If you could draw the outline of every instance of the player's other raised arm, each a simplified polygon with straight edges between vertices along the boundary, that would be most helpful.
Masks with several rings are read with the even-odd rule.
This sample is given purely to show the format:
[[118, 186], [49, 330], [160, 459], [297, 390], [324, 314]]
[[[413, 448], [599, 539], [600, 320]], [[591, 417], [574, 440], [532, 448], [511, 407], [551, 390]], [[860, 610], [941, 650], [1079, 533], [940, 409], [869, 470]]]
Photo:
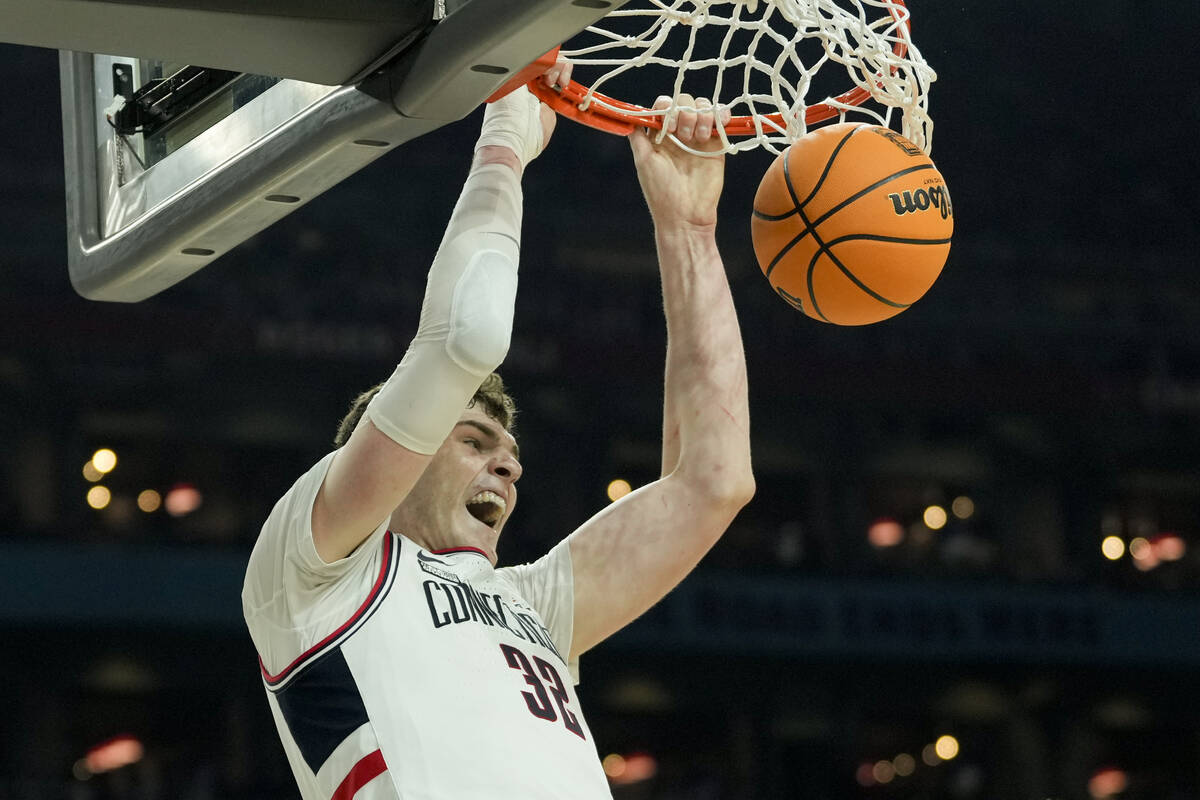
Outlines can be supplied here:
[[554, 115], [523, 88], [488, 107], [472, 167], [429, 273], [418, 332], [395, 372], [371, 402], [362, 421], [334, 458], [313, 506], [312, 528], [317, 554], [328, 563], [350, 554], [405, 499], [485, 377], [503, 361], [509, 345], [516, 289], [522, 210], [521, 176], [524, 166], [538, 154], [553, 129]]
[[[753, 495], [754, 481], [751, 469], [746, 368], [739, 326], [715, 236], [717, 203], [723, 184], [723, 156], [703, 157], [691, 155], [667, 141], [659, 143], [640, 129], [629, 136], [639, 179], [654, 221], [668, 337], [665, 379], [662, 478], [605, 509], [574, 533], [569, 541], [576, 590], [572, 655], [576, 657], [646, 611], [690, 572]], [[676, 135], [695, 150], [712, 148], [713, 111], [682, 113], [673, 122]]]

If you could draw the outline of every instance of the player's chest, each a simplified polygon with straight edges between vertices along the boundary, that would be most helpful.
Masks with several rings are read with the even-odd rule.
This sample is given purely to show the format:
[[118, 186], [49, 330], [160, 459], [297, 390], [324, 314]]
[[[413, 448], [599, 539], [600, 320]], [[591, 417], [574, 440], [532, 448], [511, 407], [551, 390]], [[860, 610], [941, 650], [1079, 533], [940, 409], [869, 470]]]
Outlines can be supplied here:
[[474, 652], [495, 650], [500, 645], [514, 646], [532, 657], [548, 658], [561, 664], [565, 661], [540, 615], [504, 581], [491, 577], [468, 577], [446, 569], [421, 569], [411, 564], [401, 566], [393, 586], [363, 631], [367, 637], [399, 645], [406, 649], [418, 646], [425, 650], [449, 653], [456, 652], [463, 658]]
[[471, 581], [450, 573], [439, 575], [425, 573], [400, 575], [374, 614], [345, 647], [353, 670], [360, 676], [369, 694], [400, 703], [409, 715], [433, 702], [428, 711], [444, 716], [459, 714], [496, 719], [511, 716], [522, 721], [536, 720], [538, 732], [560, 728], [586, 742], [588, 738], [566, 665], [540, 615], [502, 581]]

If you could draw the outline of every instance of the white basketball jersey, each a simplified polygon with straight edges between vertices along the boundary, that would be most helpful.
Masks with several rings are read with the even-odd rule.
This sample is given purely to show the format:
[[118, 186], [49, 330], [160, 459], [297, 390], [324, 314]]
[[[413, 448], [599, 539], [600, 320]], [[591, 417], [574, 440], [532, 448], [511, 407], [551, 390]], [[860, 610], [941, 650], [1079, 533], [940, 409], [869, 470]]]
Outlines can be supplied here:
[[432, 553], [381, 525], [352, 555], [330, 565], [321, 561], [311, 540], [311, 507], [332, 458], [331, 453], [298, 481], [273, 510], [251, 555], [243, 596], [244, 615], [258, 651], [267, 698], [304, 800], [482, 800], [556, 798], [612, 800], [592, 736], [582, 715], [565, 658], [570, 645], [573, 619], [573, 586], [569, 549], [565, 541], [533, 564], [495, 570], [482, 552], [468, 548]]

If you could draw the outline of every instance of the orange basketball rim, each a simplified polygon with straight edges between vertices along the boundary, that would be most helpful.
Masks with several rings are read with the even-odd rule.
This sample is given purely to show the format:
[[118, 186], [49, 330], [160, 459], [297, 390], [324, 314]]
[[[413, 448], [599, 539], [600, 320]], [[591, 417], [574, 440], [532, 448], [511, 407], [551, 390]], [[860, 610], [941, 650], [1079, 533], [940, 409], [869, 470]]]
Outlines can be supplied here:
[[[561, 115], [594, 128], [618, 135], [626, 136], [638, 127], [662, 129], [663, 116], [644, 106], [615, 98], [591, 89], [575, 80], [562, 87], [550, 87], [538, 76], [528, 83], [532, 93]], [[733, 116], [723, 127], [728, 136], [755, 136], [763, 125], [784, 131], [788, 123], [780, 113], [763, 114], [758, 121], [751, 115]], [[822, 103], [807, 107], [804, 121], [810, 126], [838, 116], [842, 112], [837, 105]], [[855, 87], [833, 98], [836, 104], [858, 107], [872, 96], [864, 87]], [[910, 22], [904, 0], [887, 0], [888, 12], [896, 23], [910, 31]], [[541, 66], [536, 75], [553, 64], [560, 48], [555, 48], [520, 74], [524, 78], [536, 66]], [[897, 59], [903, 59], [908, 51], [907, 42], [898, 39], [892, 49]], [[521, 84], [515, 80], [509, 83], [514, 86]]]

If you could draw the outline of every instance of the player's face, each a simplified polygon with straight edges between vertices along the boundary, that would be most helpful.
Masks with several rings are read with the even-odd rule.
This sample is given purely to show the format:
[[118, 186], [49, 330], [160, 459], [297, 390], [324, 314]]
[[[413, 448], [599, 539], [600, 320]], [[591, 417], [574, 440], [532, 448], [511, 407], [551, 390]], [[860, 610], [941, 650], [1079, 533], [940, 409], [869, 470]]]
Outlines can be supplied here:
[[516, 483], [522, 472], [515, 438], [480, 408], [474, 407], [464, 411], [455, 427], [434, 456], [419, 481], [392, 517], [393, 529], [406, 534], [428, 549], [470, 546], [482, 549], [495, 564], [497, 540], [517, 501]]

